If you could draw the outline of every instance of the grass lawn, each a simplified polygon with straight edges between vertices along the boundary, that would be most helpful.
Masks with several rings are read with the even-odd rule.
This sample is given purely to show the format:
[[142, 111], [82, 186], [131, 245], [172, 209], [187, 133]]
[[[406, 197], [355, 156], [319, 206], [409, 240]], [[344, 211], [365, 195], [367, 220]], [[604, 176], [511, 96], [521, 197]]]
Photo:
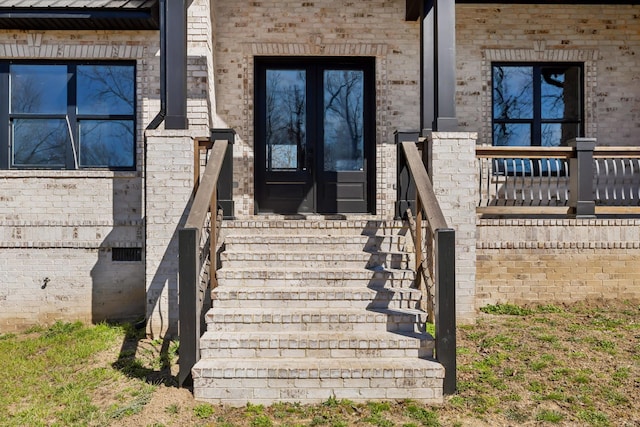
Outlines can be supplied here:
[[442, 406], [426, 406], [410, 401], [356, 403], [327, 396], [327, 400], [319, 405], [276, 404], [269, 407], [250, 404], [242, 408], [215, 406], [194, 401], [189, 391], [175, 387], [178, 343], [146, 339], [129, 326], [87, 326], [77, 323], [58, 323], [48, 328], [33, 328], [25, 333], [0, 335], [0, 363], [6, 374], [0, 378], [0, 426], [354, 426], [508, 426], [533, 425], [640, 426], [640, 305], [636, 302], [590, 302], [568, 306], [553, 305], [530, 307], [500, 305], [484, 307], [476, 325], [458, 327], [458, 394], [447, 397]]

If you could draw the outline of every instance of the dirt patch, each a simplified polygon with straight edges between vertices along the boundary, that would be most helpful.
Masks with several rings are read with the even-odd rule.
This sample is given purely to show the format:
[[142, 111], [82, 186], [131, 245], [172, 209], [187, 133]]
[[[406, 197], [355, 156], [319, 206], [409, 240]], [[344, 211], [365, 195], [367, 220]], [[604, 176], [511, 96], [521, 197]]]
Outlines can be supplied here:
[[278, 404], [267, 407], [252, 405], [242, 408], [206, 405], [194, 400], [189, 390], [174, 387], [177, 357], [164, 367], [157, 362], [162, 358], [161, 341], [138, 340], [134, 357], [147, 369], [137, 381], [146, 381], [158, 385], [140, 412], [112, 421], [113, 426], [182, 426], [199, 425], [222, 426], [338, 426], [365, 425], [390, 426], [490, 426], [549, 425], [640, 426], [640, 406], [636, 403], [640, 392], [640, 303], [636, 301], [616, 302], [594, 300], [577, 304], [519, 307], [510, 314], [491, 314], [496, 313], [510, 313], [510, 306], [494, 306], [480, 314], [476, 325], [461, 326], [458, 331], [458, 393], [448, 397], [443, 406], [425, 406], [410, 402], [373, 402], [362, 404], [332, 399], [317, 405]]

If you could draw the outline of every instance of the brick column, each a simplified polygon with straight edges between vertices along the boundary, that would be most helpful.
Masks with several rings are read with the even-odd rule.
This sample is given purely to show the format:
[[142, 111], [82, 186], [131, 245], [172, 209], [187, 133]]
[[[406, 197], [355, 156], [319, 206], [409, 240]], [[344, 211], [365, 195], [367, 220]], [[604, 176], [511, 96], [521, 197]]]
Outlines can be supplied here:
[[146, 228], [146, 240], [145, 269], [147, 300], [146, 307], [147, 325], [147, 333], [153, 337], [177, 334], [178, 312], [178, 229], [186, 220], [193, 187], [193, 145], [192, 132], [185, 130], [147, 130], [145, 134], [146, 156], [145, 184], [146, 188], [145, 208]]
[[456, 237], [456, 303], [457, 321], [461, 323], [469, 323], [475, 320], [476, 232], [476, 219], [477, 187], [475, 150], [477, 134], [466, 132], [433, 132], [429, 142], [429, 168], [434, 189], [444, 215], [449, 226], [455, 229]]

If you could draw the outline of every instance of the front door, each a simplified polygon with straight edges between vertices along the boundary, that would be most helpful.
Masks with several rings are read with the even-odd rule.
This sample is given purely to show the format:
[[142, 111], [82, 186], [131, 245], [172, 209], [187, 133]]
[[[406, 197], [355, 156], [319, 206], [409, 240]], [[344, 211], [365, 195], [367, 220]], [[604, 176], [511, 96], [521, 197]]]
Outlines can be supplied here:
[[255, 183], [257, 212], [290, 213], [361, 213], [372, 212], [370, 201], [374, 199], [370, 194], [373, 188], [375, 141], [374, 108], [374, 58], [256, 58], [256, 119]]

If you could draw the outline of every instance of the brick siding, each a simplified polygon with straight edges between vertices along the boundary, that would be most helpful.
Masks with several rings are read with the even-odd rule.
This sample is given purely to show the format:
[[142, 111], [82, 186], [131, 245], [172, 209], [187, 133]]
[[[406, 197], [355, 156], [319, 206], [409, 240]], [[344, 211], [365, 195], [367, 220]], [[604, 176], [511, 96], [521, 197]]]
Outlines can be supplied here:
[[640, 123], [640, 7], [620, 5], [456, 5], [457, 89], [458, 116], [462, 130], [479, 132], [478, 143], [491, 143], [491, 85], [490, 66], [492, 61], [537, 62], [583, 62], [585, 67], [585, 137], [598, 138], [599, 145], [637, 145]]
[[574, 302], [587, 299], [640, 299], [640, 273], [637, 268], [640, 257], [640, 219], [567, 220], [550, 220], [478, 220], [478, 228], [476, 279], [476, 293], [477, 307], [500, 302], [548, 304], [558, 302]]

